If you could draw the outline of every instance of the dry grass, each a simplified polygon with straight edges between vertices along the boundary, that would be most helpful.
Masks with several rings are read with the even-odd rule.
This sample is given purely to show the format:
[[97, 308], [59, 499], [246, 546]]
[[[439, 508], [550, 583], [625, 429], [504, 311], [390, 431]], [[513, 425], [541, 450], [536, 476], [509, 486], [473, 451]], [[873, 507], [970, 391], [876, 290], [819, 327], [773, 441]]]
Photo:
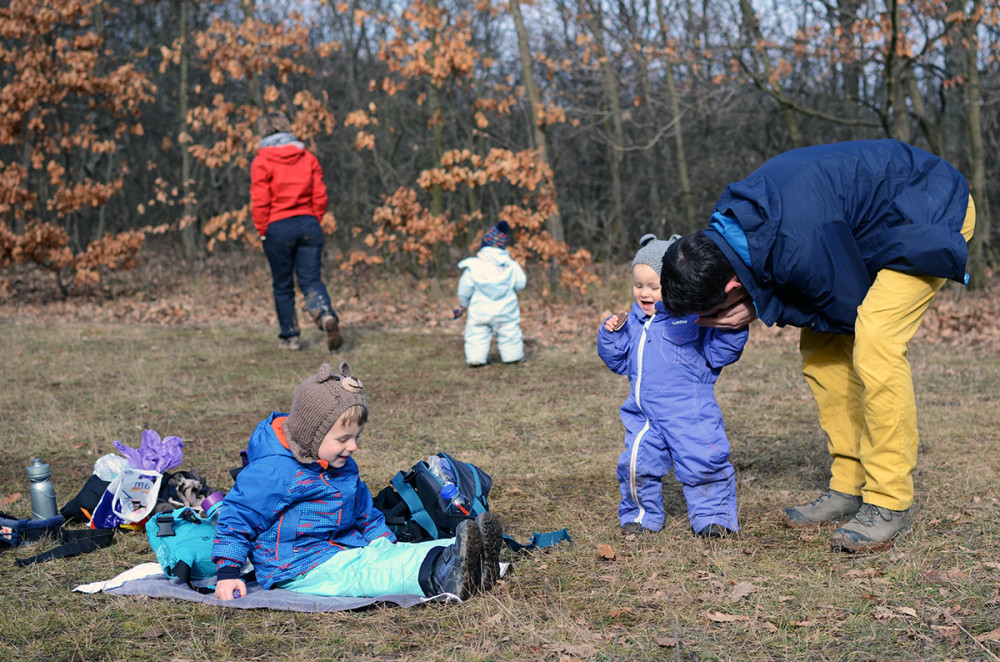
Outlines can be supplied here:
[[[670, 477], [664, 483], [669, 522], [663, 533], [623, 540], [617, 528], [615, 464], [623, 436], [617, 412], [628, 384], [605, 369], [594, 353], [592, 332], [543, 337], [539, 326], [530, 328], [528, 358], [523, 364], [470, 370], [462, 364], [460, 326], [441, 325], [434, 333], [393, 331], [393, 320], [348, 322], [345, 357], [371, 393], [373, 415], [357, 458], [367, 483], [377, 491], [399, 470], [439, 449], [480, 465], [495, 478], [491, 502], [514, 539], [567, 526], [575, 543], [515, 558], [512, 572], [496, 591], [463, 604], [325, 614], [230, 610], [182, 602], [71, 593], [75, 585], [106, 578], [153, 557], [142, 535], [125, 533], [111, 549], [20, 569], [12, 562], [27, 549], [0, 555], [0, 659], [33, 660], [632, 660], [995, 659], [1000, 652], [1000, 523], [998, 509], [998, 360], [987, 350], [916, 343], [911, 351], [920, 407], [923, 444], [916, 478], [918, 515], [913, 535], [885, 555], [855, 556], [829, 552], [829, 531], [789, 531], [779, 525], [781, 507], [810, 497], [825, 486], [828, 464], [812, 401], [798, 373], [794, 341], [782, 335], [752, 340], [742, 361], [725, 371], [718, 387], [737, 466], [742, 528], [737, 538], [710, 542], [694, 539], [688, 528], [680, 489]], [[33, 455], [51, 463], [60, 504], [75, 494], [114, 438], [135, 446], [144, 427], [185, 439], [185, 463], [222, 488], [254, 424], [272, 409], [286, 409], [295, 385], [328, 357], [317, 333], [303, 353], [278, 353], [272, 328], [209, 319], [166, 327], [144, 323], [59, 321], [42, 324], [36, 311], [21, 317], [8, 310], [0, 322], [3, 382], [0, 398], [0, 497], [20, 491], [26, 496], [3, 510], [25, 517], [29, 509], [24, 468]], [[584, 315], [596, 320], [615, 295], [593, 294]], [[597, 550], [607, 543], [615, 556], [607, 560]]]

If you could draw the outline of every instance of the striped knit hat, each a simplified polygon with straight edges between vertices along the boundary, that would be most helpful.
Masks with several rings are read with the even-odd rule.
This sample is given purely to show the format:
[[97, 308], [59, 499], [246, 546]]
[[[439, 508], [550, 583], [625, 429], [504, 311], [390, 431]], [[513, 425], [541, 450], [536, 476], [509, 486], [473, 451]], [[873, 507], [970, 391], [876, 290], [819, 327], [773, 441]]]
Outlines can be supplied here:
[[488, 231], [487, 231], [482, 240], [481, 247], [492, 246], [501, 249], [505, 249], [510, 241], [510, 227], [506, 221], [500, 221]]

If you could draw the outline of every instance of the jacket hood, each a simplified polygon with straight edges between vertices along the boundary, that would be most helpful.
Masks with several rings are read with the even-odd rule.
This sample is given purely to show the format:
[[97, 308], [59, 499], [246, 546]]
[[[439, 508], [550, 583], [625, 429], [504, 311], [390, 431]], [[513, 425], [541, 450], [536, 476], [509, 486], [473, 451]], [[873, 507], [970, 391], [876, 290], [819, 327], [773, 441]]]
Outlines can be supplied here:
[[297, 162], [306, 153], [304, 144], [296, 139], [294, 135], [286, 132], [270, 134], [261, 140], [258, 156], [272, 162], [289, 165]]
[[460, 269], [469, 269], [473, 276], [480, 290], [491, 299], [499, 299], [506, 295], [511, 289], [515, 273], [512, 265], [513, 261], [507, 250], [488, 246], [480, 249], [476, 256], [464, 259], [458, 265]]
[[272, 425], [275, 418], [287, 416], [286, 412], [272, 412], [268, 417], [259, 422], [250, 439], [247, 448], [248, 460], [253, 461], [270, 456], [286, 456], [294, 460], [292, 452], [283, 446], [273, 430]]
[[[274, 419], [282, 417], [287, 417], [288, 413], [278, 412], [272, 412], [269, 416], [258, 423], [248, 443], [247, 450], [247, 459], [251, 462], [264, 458], [271, 457], [273, 462], [279, 462], [283, 458], [304, 467], [308, 467], [316, 471], [324, 471], [323, 467], [317, 461], [306, 465], [296, 459], [290, 449], [286, 448], [278, 438], [272, 426]], [[326, 469], [335, 475], [352, 474], [359, 474], [358, 466], [353, 458], [349, 458], [343, 467]]]

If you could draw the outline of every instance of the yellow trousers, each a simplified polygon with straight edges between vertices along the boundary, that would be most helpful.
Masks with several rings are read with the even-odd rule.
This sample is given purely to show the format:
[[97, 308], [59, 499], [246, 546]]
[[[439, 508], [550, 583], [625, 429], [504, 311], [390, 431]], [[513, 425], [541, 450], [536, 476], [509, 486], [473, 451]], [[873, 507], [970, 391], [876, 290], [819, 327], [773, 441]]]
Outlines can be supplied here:
[[[913, 471], [916, 465], [918, 442], [916, 406], [910, 367], [907, 357], [908, 347], [935, 295], [945, 283], [945, 279], [907, 274], [883, 268], [859, 308], [854, 335], [818, 333], [803, 327], [800, 337], [803, 372], [818, 406], [820, 426], [828, 434], [828, 449], [832, 459], [830, 488], [843, 493], [863, 496], [863, 502], [894, 510], [907, 510], [913, 502]], [[975, 206], [970, 195], [967, 214], [961, 231], [967, 242], [971, 239], [975, 224]]]

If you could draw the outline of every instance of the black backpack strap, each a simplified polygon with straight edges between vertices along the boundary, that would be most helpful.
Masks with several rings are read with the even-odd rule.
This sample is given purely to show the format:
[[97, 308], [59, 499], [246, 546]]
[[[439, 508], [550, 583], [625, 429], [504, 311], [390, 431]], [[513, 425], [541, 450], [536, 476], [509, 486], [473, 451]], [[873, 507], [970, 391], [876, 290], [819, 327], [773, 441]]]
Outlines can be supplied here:
[[95, 529], [67, 530], [63, 529], [60, 534], [61, 545], [45, 552], [28, 558], [15, 560], [15, 565], [21, 567], [53, 559], [65, 558], [95, 551], [110, 546], [113, 542], [116, 529]]
[[207, 595], [214, 594], [214, 588], [200, 587], [194, 585], [191, 580], [191, 569], [189, 564], [184, 561], [178, 561], [173, 567], [171, 571], [175, 576], [183, 581], [193, 590], [201, 594]]
[[391, 482], [396, 491], [409, 508], [411, 518], [435, 540], [438, 536], [438, 529], [430, 515], [426, 510], [417, 492], [405, 479], [403, 472], [398, 472], [393, 478]]

